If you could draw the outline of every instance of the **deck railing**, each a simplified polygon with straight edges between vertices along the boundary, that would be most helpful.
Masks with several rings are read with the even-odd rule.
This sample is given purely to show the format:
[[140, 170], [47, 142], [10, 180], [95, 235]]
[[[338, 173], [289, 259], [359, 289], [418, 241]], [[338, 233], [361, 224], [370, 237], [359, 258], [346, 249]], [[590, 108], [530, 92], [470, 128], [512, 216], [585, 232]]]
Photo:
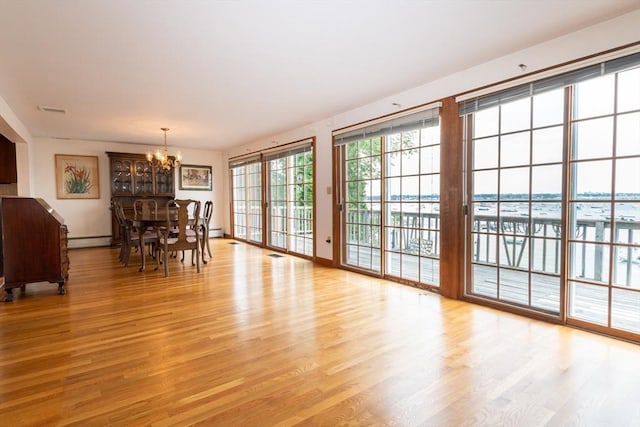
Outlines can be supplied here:
[[[519, 215], [499, 215], [479, 213], [473, 217], [473, 263], [488, 265], [502, 265], [511, 268], [558, 275], [561, 268], [561, 237], [562, 223], [559, 218], [537, 216], [531, 217]], [[611, 219], [579, 218], [570, 237], [571, 249], [570, 271], [573, 277], [581, 277], [599, 281], [608, 281], [607, 275], [611, 264], [613, 282], [629, 286], [640, 285], [640, 251], [638, 242], [640, 235], [640, 222], [622, 218], [615, 222], [613, 241], [616, 253], [612, 254], [614, 258], [610, 264], [607, 250], [612, 224]], [[392, 211], [386, 225], [386, 249], [432, 257], [439, 257], [439, 242], [440, 218], [438, 212], [402, 212]], [[346, 238], [349, 243], [379, 248], [383, 222], [379, 210], [351, 209], [346, 212], [347, 232]]]

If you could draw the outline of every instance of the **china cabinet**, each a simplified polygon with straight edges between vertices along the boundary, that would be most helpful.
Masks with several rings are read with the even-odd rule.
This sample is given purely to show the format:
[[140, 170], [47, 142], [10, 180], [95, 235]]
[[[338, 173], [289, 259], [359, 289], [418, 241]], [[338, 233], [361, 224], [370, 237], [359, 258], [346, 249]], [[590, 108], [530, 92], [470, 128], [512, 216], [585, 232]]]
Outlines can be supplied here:
[[[150, 163], [144, 154], [112, 152], [107, 152], [110, 164], [110, 183], [111, 199], [119, 201], [122, 205], [125, 213], [133, 212], [134, 201], [138, 199], [155, 199], [158, 206], [165, 206], [167, 201], [175, 197], [175, 174], [174, 168], [164, 169], [155, 163]], [[114, 213], [112, 211], [112, 245], [120, 245], [120, 228]]]

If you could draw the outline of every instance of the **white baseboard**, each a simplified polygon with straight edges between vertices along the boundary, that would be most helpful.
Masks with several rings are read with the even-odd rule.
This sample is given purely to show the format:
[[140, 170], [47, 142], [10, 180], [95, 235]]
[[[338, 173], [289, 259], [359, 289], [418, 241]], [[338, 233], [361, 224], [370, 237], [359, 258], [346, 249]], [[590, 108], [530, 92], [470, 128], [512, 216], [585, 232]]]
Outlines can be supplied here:
[[89, 237], [69, 238], [68, 242], [68, 246], [70, 249], [79, 248], [99, 247], [110, 246], [111, 244], [111, 236], [98, 236], [96, 237]]

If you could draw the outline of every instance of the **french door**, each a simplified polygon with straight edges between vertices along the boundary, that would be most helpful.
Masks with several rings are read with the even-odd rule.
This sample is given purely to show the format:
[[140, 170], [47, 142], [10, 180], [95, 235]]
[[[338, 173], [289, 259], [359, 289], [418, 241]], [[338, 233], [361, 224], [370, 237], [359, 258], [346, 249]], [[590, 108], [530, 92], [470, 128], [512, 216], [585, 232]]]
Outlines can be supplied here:
[[232, 202], [232, 229], [234, 238], [260, 244], [262, 243], [262, 203], [262, 166], [259, 158], [255, 157], [250, 159], [230, 163], [230, 170]]
[[265, 161], [267, 182], [266, 183], [268, 204], [267, 209], [267, 246], [309, 257], [313, 256], [314, 243], [313, 198], [313, 152], [310, 144], [306, 144], [302, 147], [267, 156]]
[[357, 129], [335, 134], [334, 139], [340, 163], [338, 177], [341, 206], [340, 217], [340, 253], [342, 265], [384, 276], [396, 278], [435, 287], [439, 286], [439, 253], [440, 145], [439, 108], [432, 107], [424, 110]]
[[595, 330], [636, 339], [640, 336], [640, 55], [636, 54], [555, 78], [547, 79], [475, 100], [465, 118], [468, 146], [468, 187], [467, 295], [491, 300], [551, 315], [570, 323]]
[[314, 194], [313, 190], [314, 172], [313, 139], [299, 141], [249, 157], [233, 160], [229, 163], [232, 201], [231, 208], [233, 237], [279, 250], [309, 257], [314, 256]]

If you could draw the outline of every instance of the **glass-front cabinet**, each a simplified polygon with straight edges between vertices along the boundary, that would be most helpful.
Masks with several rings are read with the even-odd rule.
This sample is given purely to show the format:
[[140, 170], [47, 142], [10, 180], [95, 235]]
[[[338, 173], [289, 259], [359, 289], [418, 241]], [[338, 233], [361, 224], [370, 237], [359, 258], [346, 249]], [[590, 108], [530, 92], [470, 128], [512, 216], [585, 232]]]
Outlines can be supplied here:
[[172, 196], [175, 192], [174, 183], [174, 168], [168, 169], [168, 170], [156, 165], [155, 172], [155, 195], [170, 195]]
[[153, 165], [149, 163], [146, 159], [142, 160], [136, 160], [134, 163], [134, 180], [135, 184], [134, 189], [134, 194], [147, 195], [153, 194], [154, 185], [153, 174]]
[[111, 191], [112, 195], [129, 195], [133, 194], [133, 185], [132, 162], [130, 159], [113, 158], [110, 163], [111, 179]]
[[[107, 152], [110, 164], [110, 183], [111, 199], [120, 201], [126, 213], [133, 213], [133, 202], [138, 199], [152, 199], [156, 200], [159, 211], [165, 207], [167, 202], [175, 197], [174, 168], [166, 170], [149, 162], [143, 154]], [[120, 232], [114, 215], [112, 215], [112, 244], [116, 245], [120, 243]]]

